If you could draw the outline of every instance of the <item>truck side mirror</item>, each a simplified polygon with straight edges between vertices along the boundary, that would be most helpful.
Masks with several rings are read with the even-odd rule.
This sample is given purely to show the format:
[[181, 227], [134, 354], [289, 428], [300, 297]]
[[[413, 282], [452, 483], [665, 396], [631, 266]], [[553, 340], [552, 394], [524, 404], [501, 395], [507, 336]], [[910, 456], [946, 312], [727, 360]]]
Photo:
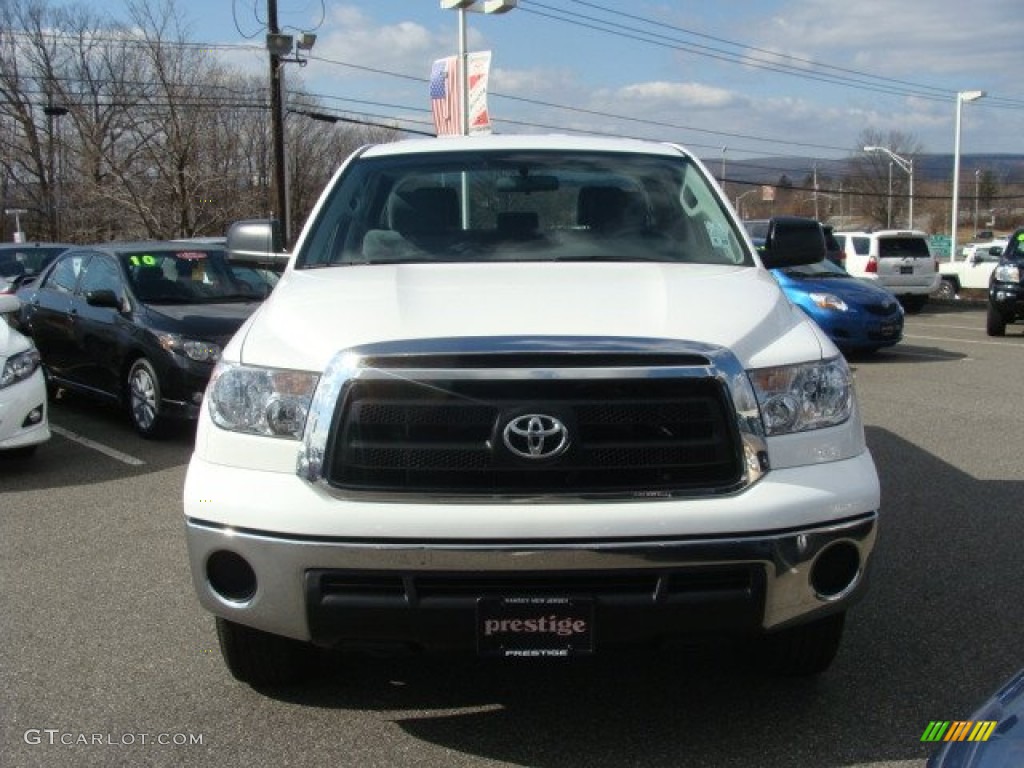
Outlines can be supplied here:
[[804, 265], [822, 261], [826, 254], [824, 235], [820, 224], [816, 219], [788, 216], [778, 216], [770, 219], [767, 235], [761, 257], [765, 267], [770, 269]]
[[283, 271], [291, 256], [284, 248], [279, 222], [274, 219], [251, 219], [234, 222], [227, 231], [226, 250], [228, 262], [270, 269], [279, 272]]

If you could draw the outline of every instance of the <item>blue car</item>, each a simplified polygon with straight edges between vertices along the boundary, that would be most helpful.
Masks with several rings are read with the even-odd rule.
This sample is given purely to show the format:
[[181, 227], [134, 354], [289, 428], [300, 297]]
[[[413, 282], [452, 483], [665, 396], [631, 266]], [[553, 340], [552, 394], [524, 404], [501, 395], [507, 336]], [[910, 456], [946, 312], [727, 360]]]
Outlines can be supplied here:
[[937, 723], [928, 741], [942, 741], [941, 747], [928, 759], [927, 768], [1009, 768], [1024, 765], [1024, 668], [1008, 681], [973, 713], [968, 721], [959, 721], [960, 729], [956, 731], [945, 723]]
[[901, 340], [904, 326], [904, 311], [895, 296], [885, 289], [854, 277], [827, 258], [813, 264], [772, 271], [787, 297], [811, 316], [839, 348], [845, 352], [873, 352], [896, 344]]

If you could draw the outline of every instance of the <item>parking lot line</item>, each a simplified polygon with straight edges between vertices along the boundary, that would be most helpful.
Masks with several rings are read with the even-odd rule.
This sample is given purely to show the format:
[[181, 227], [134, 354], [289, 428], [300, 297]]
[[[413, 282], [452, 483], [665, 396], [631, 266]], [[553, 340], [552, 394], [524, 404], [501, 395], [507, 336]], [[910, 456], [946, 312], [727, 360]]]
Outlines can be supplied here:
[[932, 336], [909, 334], [905, 333], [903, 338], [908, 339], [951, 342], [994, 346], [1015, 347], [1024, 350], [1024, 346], [1017, 344], [1012, 341], [992, 341], [980, 339], [974, 339], [958, 338], [946, 336]]
[[58, 426], [51, 423], [50, 428], [52, 432], [73, 441], [92, 449], [131, 466], [140, 466], [146, 464], [142, 460], [121, 452], [71, 431]]

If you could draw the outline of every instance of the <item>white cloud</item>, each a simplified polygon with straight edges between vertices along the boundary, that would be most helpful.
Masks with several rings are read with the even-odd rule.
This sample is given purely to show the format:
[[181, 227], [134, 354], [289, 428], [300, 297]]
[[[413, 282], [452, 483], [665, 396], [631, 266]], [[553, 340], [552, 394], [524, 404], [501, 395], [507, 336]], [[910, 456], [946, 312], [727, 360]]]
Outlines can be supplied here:
[[689, 83], [657, 81], [627, 85], [616, 90], [614, 97], [616, 101], [620, 100], [629, 102], [631, 108], [642, 103], [658, 106], [670, 105], [678, 107], [719, 108], [733, 105], [736, 100], [734, 94], [727, 90], [698, 83]]

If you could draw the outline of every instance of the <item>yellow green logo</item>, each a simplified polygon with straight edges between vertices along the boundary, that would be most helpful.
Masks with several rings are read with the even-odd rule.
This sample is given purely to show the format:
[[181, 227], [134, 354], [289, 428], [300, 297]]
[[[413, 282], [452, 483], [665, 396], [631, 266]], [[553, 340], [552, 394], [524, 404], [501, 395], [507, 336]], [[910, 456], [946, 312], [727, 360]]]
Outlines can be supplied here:
[[987, 741], [997, 726], [998, 721], [930, 721], [921, 737], [921, 742], [958, 741], [967, 741], [980, 742]]

